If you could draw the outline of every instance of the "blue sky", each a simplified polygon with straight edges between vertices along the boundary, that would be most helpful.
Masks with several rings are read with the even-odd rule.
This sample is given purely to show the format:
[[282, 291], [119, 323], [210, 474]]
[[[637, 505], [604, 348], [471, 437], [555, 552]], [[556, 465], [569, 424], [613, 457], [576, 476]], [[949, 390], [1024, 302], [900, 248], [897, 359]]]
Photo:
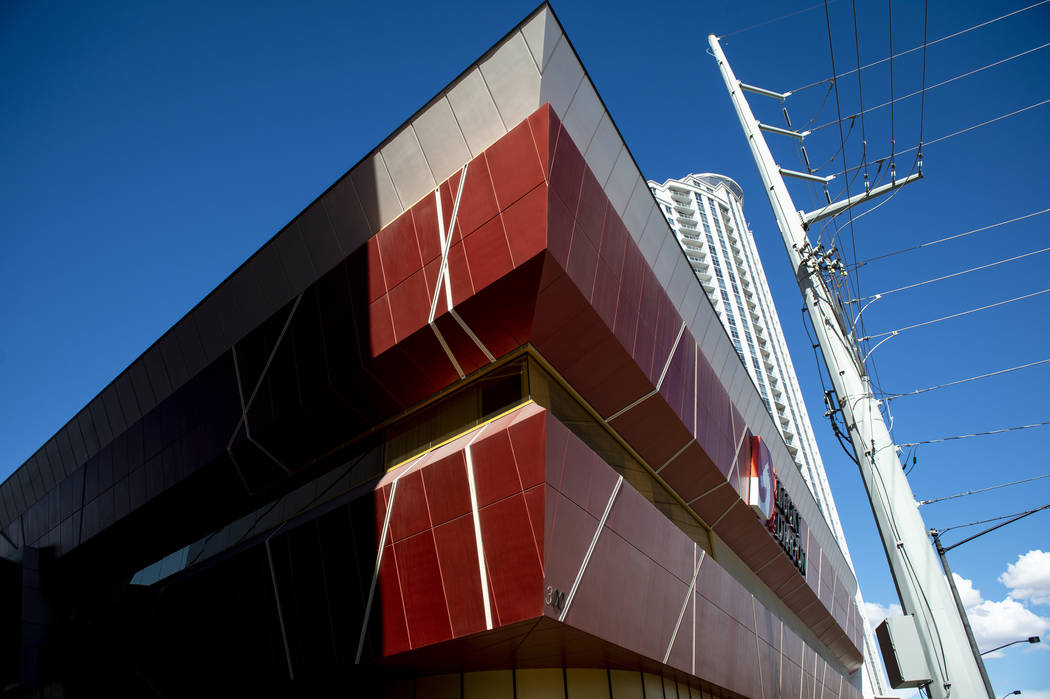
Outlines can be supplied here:
[[[0, 256], [0, 392], [0, 478], [4, 478], [145, 349], [274, 233], [535, 7], [529, 3], [398, 3], [396, 13], [376, 3], [5, 3], [0, 10], [0, 142], [4, 256]], [[897, 599], [856, 467], [842, 454], [823, 415], [819, 374], [803, 330], [800, 303], [772, 215], [704, 37], [738, 30], [808, 5], [761, 1], [722, 4], [717, 12], [680, 4], [558, 2], [554, 7], [645, 176], [659, 181], [697, 171], [721, 172], [738, 180], [788, 339], [867, 601], [888, 606]], [[926, 177], [850, 227], [847, 220], [836, 241], [848, 263], [1050, 208], [1050, 104], [924, 148]], [[1049, 293], [903, 333], [873, 352], [879, 386], [889, 393], [904, 392], [1050, 358]], [[980, 591], [985, 638], [1050, 632], [1050, 558], [1028, 552], [1050, 550], [1047, 513], [1041, 513], [951, 551], [952, 568]], [[1050, 382], [1049, 364], [890, 402], [897, 442], [913, 442], [1050, 420], [1045, 398]], [[917, 498], [933, 498], [1050, 472], [1044, 449], [1050, 427], [920, 446], [911, 479]], [[1049, 98], [1050, 47], [927, 92], [922, 122], [926, 142]], [[871, 335], [1049, 288], [1048, 253], [887, 296], [863, 312]], [[724, 47], [739, 79], [780, 91], [797, 88], [832, 74], [823, 7], [729, 36]], [[862, 297], [1047, 247], [1050, 213], [865, 265], [855, 275]], [[929, 48], [925, 81], [928, 86], [1050, 42], [1050, 4], [1043, 5]], [[889, 55], [888, 4], [858, 3], [856, 43], [851, 3], [830, 4], [831, 33], [838, 72]], [[928, 525], [943, 528], [1050, 503], [1050, 478], [922, 508]], [[997, 691], [1050, 692], [1046, 649], [1014, 647], [987, 664]], [[930, 1], [928, 38], [941, 37], [1026, 6], [1022, 3]], [[883, 107], [843, 130], [847, 165], [859, 165], [866, 135], [869, 162], [890, 152], [891, 110]], [[840, 111], [847, 115], [890, 99], [889, 64], [881, 65], [838, 82]], [[787, 99], [795, 125], [835, 120], [835, 95], [820, 84]], [[923, 4], [903, 1], [892, 6], [895, 52], [922, 43]], [[891, 115], [896, 152], [912, 148], [919, 138], [920, 99], [897, 102]], [[894, 60], [893, 92], [898, 97], [922, 87], [922, 51]], [[830, 161], [842, 145], [835, 125], [816, 131], [805, 143], [814, 166]], [[782, 124], [779, 104], [755, 96], [751, 101], [759, 119]], [[785, 167], [799, 168], [795, 146], [771, 136], [774, 153]], [[808, 187], [792, 185], [799, 208], [814, 208]], [[946, 544], [980, 530], [972, 527], [946, 533]], [[898, 174], [910, 171], [913, 152], [896, 159]], [[841, 170], [838, 157], [820, 172]]]

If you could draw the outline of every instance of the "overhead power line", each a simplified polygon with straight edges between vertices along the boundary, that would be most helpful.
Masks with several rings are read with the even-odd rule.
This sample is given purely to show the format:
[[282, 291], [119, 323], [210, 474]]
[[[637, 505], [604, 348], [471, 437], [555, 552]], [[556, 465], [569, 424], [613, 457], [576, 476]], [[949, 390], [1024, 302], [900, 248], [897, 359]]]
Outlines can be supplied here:
[[1040, 507], [1025, 511], [991, 518], [958, 525], [938, 530], [938, 533], [943, 533], [955, 529], [962, 528], [1013, 518], [1020, 518], [1050, 508], [1050, 503]]
[[884, 399], [888, 401], [903, 397], [912, 396], [985, 378], [988, 378], [1039, 365], [1050, 363], [1050, 359], [1042, 360], [1021, 365], [976, 376], [950, 382], [909, 392], [889, 395]]
[[976, 308], [923, 322], [903, 327], [896, 330], [873, 334], [865, 337], [859, 338], [861, 342], [882, 337], [886, 337], [895, 336], [903, 332], [954, 318], [960, 317], [980, 311], [990, 309], [1050, 292], [1050, 288], [1046, 289]]
[[1045, 214], [1050, 212], [1050, 208], [1045, 209], [985, 226], [906, 248], [886, 253], [869, 258], [856, 263], [855, 267], [860, 267], [866, 265], [871, 262], [908, 252], [950, 241], [1019, 221]]
[[935, 503], [994, 490], [1050, 477], [1050, 473], [1034, 477], [974, 490], [938, 498], [923, 500], [916, 502], [920, 506]]
[[[790, 18], [803, 13], [811, 11], [824, 6], [822, 2], [798, 10], [739, 29], [733, 31], [725, 34], [719, 35], [719, 38], [722, 39], [742, 33]], [[838, 0], [831, 0], [832, 4]]]
[[[844, 148], [846, 139], [841, 124], [841, 114], [839, 90], [836, 82], [834, 87], [836, 114], [840, 122], [839, 126], [840, 142], [840, 151], [843, 167], [846, 168], [847, 159]], [[835, 58], [830, 20], [829, 1], [825, 0], [824, 6], [829, 47], [829, 55], [833, 74], [835, 74]], [[851, 250], [855, 263], [856, 253], [855, 239], [852, 223], [853, 217], [852, 208], [848, 208], [847, 212], [850, 222]], [[853, 295], [860, 296], [860, 291], [858, 275], [852, 275]], [[849, 185], [849, 178], [847, 178], [845, 188], [847, 200], [850, 196]], [[831, 241], [830, 246], [836, 246], [837, 232]]]
[[[929, 91], [981, 72], [1043, 49], [1050, 47], [1050, 41], [1041, 45], [1000, 60], [963, 73], [929, 86], [924, 89]], [[869, 108], [863, 112], [859, 112], [843, 117], [843, 119], [851, 119], [886, 107], [921, 94], [924, 90], [917, 90], [908, 94], [890, 100]], [[814, 127], [808, 130], [815, 132], [835, 124], [837, 121], [830, 121]]]
[[971, 268], [950, 274], [911, 284], [887, 291], [853, 300], [849, 303], [865, 300], [879, 298], [890, 294], [912, 289], [932, 283], [960, 276], [969, 273], [986, 269], [1034, 255], [1044, 253], [1050, 251], [1050, 246], [1042, 249], [1033, 251], [987, 264]]
[[952, 436], [942, 438], [897, 444], [898, 447], [903, 448], [944, 442], [998, 434], [1035, 428], [1050, 425], [1050, 421], [1046, 421], [1036, 423], [993, 430], [962, 435]]
[[[896, 58], [913, 53], [922, 49], [962, 35], [1032, 9], [1050, 2], [1050, 0], [1041, 0], [1033, 4], [945, 36], [932, 40], [898, 53], [862, 66], [859, 70], [867, 69], [881, 64]], [[792, 94], [850, 75], [858, 70], [852, 69], [843, 73], [808, 84], [787, 93]]]
[[[924, 146], [943, 141], [979, 128], [1044, 105], [1050, 103], [1050, 99], [1046, 99], [1008, 113], [937, 138], [923, 144]], [[862, 169], [863, 164], [834, 173], [835, 177], [846, 175], [849, 173]], [[918, 150], [920, 146], [913, 146], [913, 147], [897, 152], [896, 155], [901, 155]], [[888, 156], [884, 156], [873, 162], [877, 163], [887, 160]]]

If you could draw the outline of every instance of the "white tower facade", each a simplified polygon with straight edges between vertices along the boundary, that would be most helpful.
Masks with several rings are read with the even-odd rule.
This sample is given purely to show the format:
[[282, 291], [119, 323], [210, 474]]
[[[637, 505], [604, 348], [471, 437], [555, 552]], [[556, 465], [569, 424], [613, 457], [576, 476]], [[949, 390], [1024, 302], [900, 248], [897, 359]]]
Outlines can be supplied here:
[[[648, 181], [658, 204], [689, 260], [696, 276], [712, 303], [736, 350], [752, 379], [849, 564], [853, 566], [812, 427], [752, 233], [743, 216], [743, 191], [733, 179], [718, 174], [702, 173], [659, 183]], [[886, 687], [871, 631], [865, 620], [865, 672], [862, 689], [866, 697], [885, 693]], [[859, 587], [856, 599], [859, 609], [864, 609]]]

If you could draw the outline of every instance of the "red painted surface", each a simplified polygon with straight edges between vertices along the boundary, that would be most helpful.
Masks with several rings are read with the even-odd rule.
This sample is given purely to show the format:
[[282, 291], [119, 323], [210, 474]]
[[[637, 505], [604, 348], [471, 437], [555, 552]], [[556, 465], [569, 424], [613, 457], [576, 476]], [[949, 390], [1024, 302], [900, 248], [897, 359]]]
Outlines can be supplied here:
[[[451, 238], [447, 265], [454, 310], [490, 353], [497, 357], [530, 342], [638, 454], [658, 473], [850, 668], [860, 663], [855, 606], [818, 545], [805, 531], [810, 573], [803, 579], [745, 503], [749, 452], [748, 429], [680, 316], [557, 118], [546, 105], [469, 163], [455, 222], [451, 219], [461, 173], [440, 184], [442, 225]], [[471, 447], [493, 625], [502, 626], [543, 615], [542, 592], [547, 584], [569, 591], [616, 482], [616, 473], [562, 426], [534, 406], [528, 420], [508, 416], [487, 427]], [[457, 440], [419, 462], [399, 483], [390, 531], [395, 556], [384, 557], [381, 576], [384, 655], [475, 633], [484, 626], [480, 579], [463, 455], [467, 445]], [[434, 333], [438, 329], [465, 374], [484, 366], [489, 359], [448, 310], [440, 271], [441, 243], [434, 196], [426, 196], [367, 244], [369, 308], [355, 309], [359, 333], [368, 340], [363, 359], [367, 374], [397, 405], [410, 406], [459, 378]], [[624, 483], [582, 578], [566, 623], [647, 657], [663, 660], [692, 578], [694, 549], [687, 537], [630, 486]], [[688, 655], [681, 635], [670, 649], [669, 665], [697, 674], [744, 693], [759, 693], [777, 677], [803, 667], [801, 658], [779, 660], [781, 623], [711, 560], [707, 560], [678, 632], [689, 637]], [[422, 600], [435, 601], [414, 585], [441, 586], [447, 624], [420, 611]], [[390, 577], [388, 566], [418, 561], [425, 573]], [[416, 621], [421, 629], [402, 637], [395, 627]], [[438, 300], [433, 329], [427, 323], [435, 288]], [[501, 533], [501, 542], [483, 538], [491, 529]], [[403, 611], [384, 611], [397, 600]]]

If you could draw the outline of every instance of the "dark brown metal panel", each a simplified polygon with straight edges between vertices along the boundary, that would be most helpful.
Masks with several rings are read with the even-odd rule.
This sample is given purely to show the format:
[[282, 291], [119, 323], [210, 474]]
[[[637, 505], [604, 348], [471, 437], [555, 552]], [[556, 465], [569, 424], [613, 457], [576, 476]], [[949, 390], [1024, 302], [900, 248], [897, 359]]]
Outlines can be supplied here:
[[147, 413], [155, 407], [158, 401], [158, 397], [149, 378], [144, 357], [140, 356], [129, 368], [127, 372], [130, 378], [130, 383], [136, 399], [140, 415]]
[[159, 352], [173, 390], [184, 383], [189, 378], [181, 348], [176, 333], [176, 328], [172, 327], [156, 344], [154, 349]]
[[318, 199], [298, 217], [298, 223], [302, 238], [310, 256], [314, 268], [320, 276], [325, 273], [341, 261], [349, 251], [344, 252], [336, 236], [329, 218], [323, 199]]
[[318, 275], [302, 237], [298, 221], [289, 224], [272, 243], [283, 266], [293, 294], [297, 294], [317, 279]]
[[145, 374], [153, 390], [155, 399], [154, 406], [165, 399], [171, 394], [173, 387], [166, 367], [162, 349], [159, 341], [141, 357]]
[[345, 256], [360, 248], [372, 234], [350, 177], [346, 175], [330, 189], [320, 200], [327, 212], [335, 235]]
[[193, 377], [206, 366], [206, 356], [199, 335], [195, 314], [192, 312], [181, 320], [173, 329], [176, 338], [180, 347], [187, 378]]
[[114, 394], [122, 412], [124, 429], [132, 425], [141, 417], [142, 409], [139, 405], [131, 379], [129, 371], [124, 371], [114, 382], [111, 389], [105, 391], [106, 394]]

